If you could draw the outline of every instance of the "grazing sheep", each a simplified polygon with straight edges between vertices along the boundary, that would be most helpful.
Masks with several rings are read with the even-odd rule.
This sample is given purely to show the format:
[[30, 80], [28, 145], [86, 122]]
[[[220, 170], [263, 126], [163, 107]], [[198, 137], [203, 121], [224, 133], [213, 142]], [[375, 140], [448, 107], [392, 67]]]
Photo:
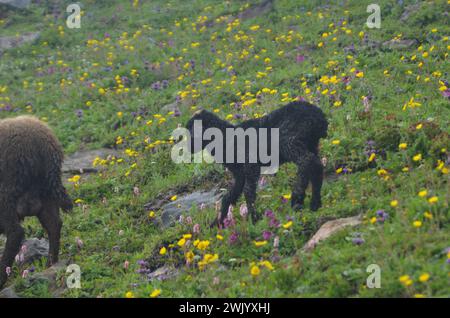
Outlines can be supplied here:
[[24, 217], [31, 216], [37, 216], [40, 222], [48, 234], [50, 247], [49, 254], [49, 264], [54, 263], [58, 261], [60, 234], [62, 223], [59, 214], [59, 207], [68, 212], [73, 208], [72, 202], [61, 181], [61, 167], [63, 159], [63, 149], [49, 127], [34, 117], [26, 116], [21, 116], [16, 118], [0, 120], [0, 234], [4, 233], [7, 238], [5, 249], [0, 262], [0, 288], [7, 280], [6, 268], [11, 266], [15, 257], [19, 251], [24, 237], [24, 231], [20, 224]]
[[[308, 183], [312, 182], [312, 196], [310, 208], [315, 211], [321, 206], [321, 189], [323, 178], [323, 167], [319, 155], [319, 139], [327, 136], [328, 123], [321, 109], [306, 102], [293, 102], [259, 118], [245, 121], [235, 126], [221, 119], [214, 114], [204, 110], [197, 112], [189, 121], [186, 127], [191, 135], [190, 146], [194, 154], [207, 146], [205, 142], [201, 140], [201, 149], [193, 149], [194, 140], [200, 138], [193, 133], [195, 120], [202, 120], [202, 137], [204, 131], [209, 128], [217, 128], [225, 135], [226, 128], [241, 128], [246, 129], [251, 127], [258, 128], [279, 128], [279, 164], [294, 162], [298, 167], [296, 180], [292, 192], [291, 206], [295, 209], [301, 209], [304, 203], [305, 193]], [[246, 142], [245, 154], [246, 158], [245, 163], [228, 163], [224, 161], [224, 166], [230, 170], [234, 177], [234, 184], [222, 199], [221, 213], [218, 221], [221, 226], [226, 217], [230, 205], [236, 203], [240, 195], [244, 192], [248, 210], [254, 223], [258, 218], [255, 207], [257, 183], [259, 179], [262, 165], [260, 159], [255, 163], [248, 163], [249, 151], [248, 142]], [[224, 154], [226, 154], [226, 145], [224, 145]], [[235, 144], [234, 153], [238, 152]], [[216, 155], [211, 152], [212, 157]], [[217, 223], [217, 219], [213, 224]]]

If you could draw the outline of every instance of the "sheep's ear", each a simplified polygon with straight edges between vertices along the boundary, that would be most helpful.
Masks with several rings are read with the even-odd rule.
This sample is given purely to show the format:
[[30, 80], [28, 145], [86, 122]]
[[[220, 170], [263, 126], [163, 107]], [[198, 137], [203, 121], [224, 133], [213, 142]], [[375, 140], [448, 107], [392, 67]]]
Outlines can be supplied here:
[[204, 109], [199, 109], [201, 110], [197, 110], [193, 115], [195, 115], [193, 116], [202, 114], [206, 111]]

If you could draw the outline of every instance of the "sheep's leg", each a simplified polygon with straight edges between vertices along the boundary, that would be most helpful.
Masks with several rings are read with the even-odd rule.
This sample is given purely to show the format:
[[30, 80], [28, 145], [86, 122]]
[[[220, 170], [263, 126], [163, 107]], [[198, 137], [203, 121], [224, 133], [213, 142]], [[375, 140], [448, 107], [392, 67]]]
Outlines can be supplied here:
[[22, 242], [24, 238], [24, 231], [19, 222], [16, 220], [9, 224], [5, 224], [5, 230], [7, 239], [3, 255], [2, 256], [0, 264], [0, 288], [4, 285], [7, 279], [7, 275], [6, 271], [7, 267], [11, 267], [15, 258], [15, 256], [19, 253]]
[[48, 266], [52, 265], [58, 262], [60, 243], [60, 237], [62, 225], [62, 221], [59, 214], [59, 205], [55, 202], [47, 202], [44, 204], [44, 208], [38, 217], [41, 224], [46, 231], [48, 235], [49, 239], [49, 249]]
[[313, 211], [317, 211], [321, 206], [321, 191], [323, 180], [323, 166], [320, 159], [318, 155], [314, 155], [314, 156], [311, 162], [311, 169], [310, 178], [312, 186], [312, 196], [310, 204], [310, 209]]
[[244, 194], [246, 201], [248, 210], [252, 219], [253, 224], [255, 224], [259, 219], [260, 218], [256, 210], [255, 204], [256, 200], [256, 197], [257, 183], [259, 179], [260, 174], [259, 173], [259, 168], [258, 166], [258, 170], [252, 171], [251, 174], [247, 174], [246, 177], [246, 181], [244, 189]]
[[292, 191], [291, 200], [291, 205], [294, 210], [299, 210], [303, 208], [305, 196], [305, 193], [313, 172], [311, 171], [314, 155], [308, 151], [300, 152], [296, 157], [294, 162], [296, 163], [297, 167], [297, 174]]
[[234, 206], [242, 193], [244, 187], [245, 181], [245, 177], [233, 173], [234, 179], [234, 184], [229, 190], [223, 197], [221, 203], [221, 214], [217, 223], [217, 218], [211, 225], [211, 227], [216, 226], [218, 222], [222, 226], [224, 221], [227, 216], [229, 207], [232, 203]]

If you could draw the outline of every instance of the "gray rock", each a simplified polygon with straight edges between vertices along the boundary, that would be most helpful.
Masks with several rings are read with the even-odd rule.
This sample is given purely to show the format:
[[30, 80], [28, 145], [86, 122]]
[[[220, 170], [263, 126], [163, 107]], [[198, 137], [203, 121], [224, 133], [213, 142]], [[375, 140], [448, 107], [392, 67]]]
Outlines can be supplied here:
[[43, 257], [48, 257], [49, 248], [49, 244], [47, 240], [45, 239], [41, 239], [31, 238], [33, 239], [26, 240], [23, 245], [26, 246], [26, 250], [24, 254], [24, 263], [30, 263]]
[[418, 3], [407, 6], [402, 14], [400, 18], [400, 21], [405, 22], [410, 16], [410, 15], [415, 13], [419, 11], [423, 3], [419, 2]]
[[[29, 288], [35, 284], [39, 283], [46, 282], [48, 287], [48, 290], [52, 297], [60, 297], [67, 289], [64, 283], [63, 286], [59, 286], [57, 279], [58, 277], [58, 273], [65, 270], [67, 265], [65, 261], [61, 261], [57, 263], [41, 272], [37, 272], [32, 274], [26, 278], [25, 284], [25, 288]], [[21, 298], [16, 293], [14, 284], [0, 291], [0, 298]]]
[[203, 204], [208, 207], [214, 206], [216, 202], [220, 200], [221, 194], [218, 189], [213, 189], [208, 191], [199, 191], [188, 194], [180, 197], [176, 200], [172, 202], [166, 204], [162, 206], [162, 214], [161, 216], [163, 224], [163, 227], [168, 227], [174, 224], [175, 221], [178, 220], [181, 215], [192, 207], [194, 206], [199, 207]]
[[0, 4], [4, 4], [9, 6], [21, 9], [27, 8], [31, 3], [31, 0], [0, 0]]
[[16, 293], [13, 287], [8, 287], [0, 291], [0, 299], [3, 298], [20, 298]]
[[97, 157], [104, 159], [110, 156], [120, 157], [119, 151], [111, 149], [102, 149], [84, 151], [80, 151], [73, 154], [67, 157], [64, 162], [62, 169], [63, 173], [77, 174], [78, 173], [90, 173], [97, 172], [100, 167], [93, 167], [92, 163], [95, 159]]
[[65, 283], [63, 286], [58, 286], [58, 280], [57, 282], [58, 273], [66, 269], [66, 262], [61, 261], [48, 268], [41, 272], [37, 272], [28, 277], [27, 281], [27, 285], [32, 285], [38, 282], [46, 281], [49, 291], [53, 297], [60, 297], [66, 289]]
[[362, 223], [361, 217], [359, 215], [357, 216], [345, 218], [329, 221], [322, 225], [318, 231], [314, 235], [304, 246], [302, 250], [307, 252], [312, 250], [316, 247], [319, 242], [324, 240], [336, 233], [347, 227], [352, 226], [356, 226]]
[[158, 280], [162, 281], [165, 280], [170, 279], [178, 275], [178, 270], [172, 266], [168, 265], [166, 265], [162, 267], [157, 269], [148, 275], [148, 277], [150, 281], [154, 280]]
[[174, 103], [168, 104], [166, 105], [161, 108], [161, 112], [164, 114], [168, 113], [172, 111], [174, 112], [178, 111], [179, 112], [180, 110], [177, 102], [172, 102]]
[[0, 51], [6, 50], [8, 49], [15, 48], [24, 44], [29, 43], [35, 42], [40, 36], [40, 32], [29, 32], [31, 33], [27, 33], [17, 36], [10, 36], [0, 37]]
[[245, 10], [240, 14], [239, 15], [239, 19], [241, 20], [245, 20], [250, 19], [268, 14], [269, 12], [273, 10], [274, 6], [274, 0], [264, 0], [259, 4], [251, 7]]
[[[23, 256], [23, 263], [31, 263], [35, 260], [39, 259], [43, 257], [48, 257], [49, 245], [48, 241], [45, 239], [41, 239], [33, 238], [25, 241], [22, 245], [26, 246], [26, 250]], [[0, 238], [0, 255], [2, 255], [4, 250], [4, 246], [7, 240], [1, 237]], [[18, 252], [21, 253], [23, 252]]]
[[[48, 241], [45, 239], [41, 239], [33, 238], [25, 241], [22, 245], [26, 246], [26, 250], [23, 256], [23, 262], [28, 264], [34, 261], [43, 257], [48, 257], [49, 245]], [[2, 255], [4, 250], [4, 246], [7, 240], [3, 237], [0, 237], [0, 255]], [[21, 253], [23, 252], [18, 252]]]
[[417, 46], [418, 42], [417, 40], [413, 39], [405, 39], [401, 40], [390, 40], [383, 43], [383, 47], [394, 50], [397, 49], [406, 49], [411, 48]]

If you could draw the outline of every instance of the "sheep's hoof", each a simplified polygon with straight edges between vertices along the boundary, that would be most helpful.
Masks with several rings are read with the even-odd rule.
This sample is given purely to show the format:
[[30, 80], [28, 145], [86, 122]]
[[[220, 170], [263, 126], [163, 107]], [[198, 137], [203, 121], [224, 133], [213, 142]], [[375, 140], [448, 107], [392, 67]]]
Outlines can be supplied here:
[[310, 205], [310, 209], [313, 211], [317, 211], [321, 206], [321, 202], [319, 200], [318, 202], [312, 201]]
[[0, 273], [0, 288], [2, 288], [6, 282], [7, 280], [7, 275], [5, 270], [5, 273]]
[[251, 215], [253, 216], [251, 217], [253, 225], [254, 224], [255, 224], [262, 218], [256, 213]]
[[298, 203], [294, 203], [291, 205], [293, 210], [295, 211], [299, 211], [303, 209], [303, 205], [304, 204], [300, 203], [296, 202]]
[[219, 221], [217, 218], [210, 224], [210, 228], [223, 227], [223, 221]]
[[58, 259], [51, 259], [50, 256], [47, 260], [46, 265], [48, 267], [50, 267], [57, 263], [58, 263]]

